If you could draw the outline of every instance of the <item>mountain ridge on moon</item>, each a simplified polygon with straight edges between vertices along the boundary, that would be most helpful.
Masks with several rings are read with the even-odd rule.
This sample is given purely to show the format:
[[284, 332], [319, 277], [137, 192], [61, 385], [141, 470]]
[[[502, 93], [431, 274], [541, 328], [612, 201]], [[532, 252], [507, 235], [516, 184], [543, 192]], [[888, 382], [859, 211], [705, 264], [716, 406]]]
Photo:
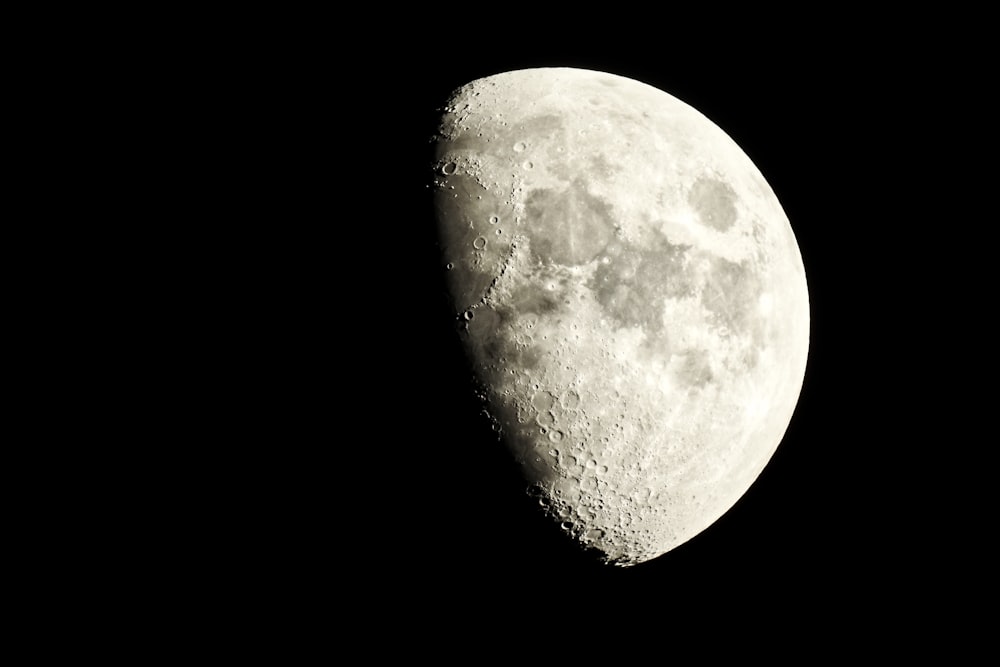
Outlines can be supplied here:
[[620, 76], [566, 67], [507, 72], [460, 87], [445, 104], [436, 141], [433, 184], [442, 263], [465, 349], [489, 413], [504, 444], [520, 464], [528, 490], [566, 533], [613, 564], [630, 565], [657, 557], [704, 530], [739, 499], [765, 466], [786, 430], [802, 383], [808, 346], [808, 298], [804, 270], [790, 224], [762, 175], [733, 141], [700, 113], [664, 92]]

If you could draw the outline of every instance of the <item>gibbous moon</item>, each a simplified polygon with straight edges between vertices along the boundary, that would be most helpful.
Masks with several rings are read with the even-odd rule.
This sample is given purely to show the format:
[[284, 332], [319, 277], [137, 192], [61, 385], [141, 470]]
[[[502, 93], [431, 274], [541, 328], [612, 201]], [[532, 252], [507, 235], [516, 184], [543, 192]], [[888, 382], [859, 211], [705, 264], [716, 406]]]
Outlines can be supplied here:
[[436, 137], [432, 182], [441, 255], [460, 336], [493, 426], [523, 471], [527, 490], [562, 531], [609, 562], [627, 567], [657, 557], [703, 531], [736, 503], [763, 470], [785, 433], [801, 390], [808, 350], [809, 306], [804, 266], [789, 221], [763, 175], [730, 137], [695, 109], [657, 88], [617, 75], [571, 68], [544, 68], [508, 72], [473, 81], [454, 92], [443, 109]]

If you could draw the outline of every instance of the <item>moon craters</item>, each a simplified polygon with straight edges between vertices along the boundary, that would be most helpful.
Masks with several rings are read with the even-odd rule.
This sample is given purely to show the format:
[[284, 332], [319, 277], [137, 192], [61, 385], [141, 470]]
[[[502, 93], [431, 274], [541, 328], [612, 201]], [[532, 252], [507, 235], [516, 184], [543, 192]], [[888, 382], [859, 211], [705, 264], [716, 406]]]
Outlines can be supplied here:
[[561, 403], [564, 408], [573, 409], [577, 407], [580, 403], [580, 395], [576, 390], [570, 389], [562, 397]]
[[540, 390], [533, 395], [531, 402], [533, 407], [540, 412], [548, 411], [552, 408], [555, 402], [555, 398], [552, 393], [548, 391]]
[[612, 75], [563, 67], [504, 73], [463, 87], [450, 98], [436, 140], [432, 182], [444, 273], [460, 334], [486, 406], [538, 503], [560, 529], [613, 564], [630, 565], [654, 558], [697, 535], [731, 507], [753, 482], [781, 440], [794, 409], [805, 368], [809, 326], [805, 274], [791, 227], [761, 175], [723, 132], [686, 104], [652, 87]]

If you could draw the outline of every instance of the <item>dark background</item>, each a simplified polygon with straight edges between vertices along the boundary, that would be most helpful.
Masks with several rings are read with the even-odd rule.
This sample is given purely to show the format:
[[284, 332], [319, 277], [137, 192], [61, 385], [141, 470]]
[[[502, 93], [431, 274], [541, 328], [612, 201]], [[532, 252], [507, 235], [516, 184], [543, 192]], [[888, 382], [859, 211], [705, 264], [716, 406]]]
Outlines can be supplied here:
[[[769, 608], [802, 618], [839, 608], [879, 629], [878, 620], [978, 585], [959, 565], [980, 554], [974, 511], [987, 487], [964, 482], [982, 455], [963, 417], [977, 408], [968, 384], [954, 380], [954, 369], [969, 367], [971, 317], [965, 304], [976, 282], [960, 260], [979, 232], [954, 234], [956, 224], [982, 224], [983, 215], [961, 210], [982, 193], [969, 162], [957, 154], [976, 141], [982, 93], [954, 75], [976, 55], [959, 50], [944, 60], [937, 42], [912, 36], [887, 49], [882, 30], [852, 27], [821, 40], [811, 31], [723, 40], [702, 29], [655, 39], [587, 37], [573, 33], [508, 39], [503, 31], [452, 30], [447, 38], [393, 37], [360, 25], [354, 42], [326, 34], [283, 41], [248, 64], [236, 54], [216, 79], [245, 96], [218, 125], [238, 128], [236, 162], [249, 180], [236, 192], [254, 225], [234, 221], [227, 254], [242, 270], [216, 296], [241, 326], [218, 347], [235, 351], [237, 394], [248, 399], [232, 416], [253, 446], [235, 447], [228, 476], [239, 490], [204, 530], [228, 555], [217, 571], [260, 576], [238, 595], [252, 605], [342, 609], [390, 630], [435, 628], [428, 638], [474, 630], [498, 640], [538, 632], [539, 609], [553, 627], [590, 613], [591, 625], [654, 608], [653, 618], [754, 616]], [[811, 302], [810, 356], [798, 408], [776, 454], [747, 494], [708, 530], [656, 560], [628, 569], [605, 567], [579, 553], [525, 497], [512, 462], [477, 415], [441, 283], [428, 190], [430, 146], [437, 110], [455, 87], [498, 72], [535, 66], [570, 66], [602, 70], [649, 83], [692, 105], [727, 132], [760, 168], [788, 215], [805, 263]]]
[[[933, 75], [932, 61], [917, 50], [878, 55], [854, 53], [846, 59], [809, 43], [734, 44], [726, 56], [696, 60], [655, 48], [504, 48], [468, 50], [460, 40], [425, 53], [411, 53], [385, 79], [384, 124], [399, 143], [376, 141], [386, 162], [371, 176], [387, 188], [373, 209], [374, 258], [387, 251], [388, 292], [369, 304], [379, 352], [391, 360], [376, 393], [387, 411], [377, 419], [384, 438], [357, 444], [378, 452], [375, 479], [390, 479], [377, 510], [363, 520], [375, 528], [377, 576], [392, 579], [391, 598], [419, 609], [430, 598], [456, 617], [511, 604], [570, 604], [605, 599], [627, 606], [649, 598], [685, 602], [761, 600], [808, 610], [834, 605], [898, 608], [948, 585], [948, 576], [926, 566], [939, 561], [943, 532], [958, 533], [934, 497], [928, 471], [948, 466], [927, 458], [941, 440], [937, 418], [943, 405], [936, 378], [935, 324], [926, 304], [941, 293], [941, 275], [920, 260], [933, 252], [935, 230], [946, 224], [931, 194], [942, 187], [939, 118], [955, 102], [949, 78]], [[536, 516], [505, 453], [478, 419], [440, 295], [431, 221], [422, 207], [428, 175], [425, 152], [435, 110], [452, 89], [476, 78], [511, 69], [555, 65], [599, 69], [647, 82], [689, 103], [719, 125], [750, 155], [779, 197], [797, 236], [809, 281], [812, 320], [810, 358], [800, 401], [786, 436], [768, 467], [741, 501], [705, 532], [657, 560], [626, 570], [597, 565], [575, 551], [549, 523]]]
[[[35, 153], [15, 170], [37, 187], [34, 228], [56, 261], [27, 262], [54, 297], [25, 294], [41, 314], [42, 348], [27, 355], [35, 382], [67, 398], [52, 403], [14, 385], [38, 409], [29, 426], [66, 428], [53, 440], [32, 431], [33, 470], [11, 465], [11, 477], [28, 481], [12, 514], [32, 527], [32, 538], [11, 541], [42, 568], [21, 578], [38, 608], [64, 617], [92, 642], [120, 636], [154, 652], [208, 640], [221, 651], [345, 654], [460, 655], [462, 664], [488, 662], [496, 648], [553, 648], [601, 649], [674, 657], [732, 647], [745, 652], [799, 644], [803, 627], [824, 636], [809, 651], [859, 646], [866, 637], [919, 650], [956, 617], [966, 636], [976, 634], [975, 611], [995, 598], [993, 381], [995, 205], [993, 55], [973, 27], [994, 22], [973, 15], [854, 15], [845, 9], [735, 17], [716, 6], [694, 21], [672, 5], [641, 12], [619, 7], [552, 9], [556, 24], [516, 7], [445, 4], [431, 8], [353, 7], [312, 15], [246, 7], [91, 20], [94, 30], [64, 15], [59, 31], [21, 49], [14, 68], [36, 91], [13, 102], [38, 112], [38, 126], [10, 128]], [[649, 83], [694, 106], [733, 137], [763, 172], [788, 214], [804, 259], [811, 299], [811, 348], [802, 395], [783, 443], [756, 483], [726, 515], [694, 539], [652, 562], [624, 570], [591, 562], [533, 509], [504, 450], [478, 419], [444, 297], [426, 184], [436, 110], [455, 87], [504, 70], [570, 65], [607, 71]], [[687, 628], [752, 628], [752, 641], [737, 643], [725, 632], [698, 644]], [[69, 647], [78, 645], [18, 606], [19, 616]], [[39, 519], [25, 505], [52, 508]]]

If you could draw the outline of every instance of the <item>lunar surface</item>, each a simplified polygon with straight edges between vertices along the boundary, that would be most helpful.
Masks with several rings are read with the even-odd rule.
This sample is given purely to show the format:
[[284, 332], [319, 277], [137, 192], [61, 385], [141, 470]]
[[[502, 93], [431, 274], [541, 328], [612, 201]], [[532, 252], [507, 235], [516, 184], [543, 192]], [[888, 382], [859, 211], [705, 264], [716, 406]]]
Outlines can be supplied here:
[[436, 133], [432, 183], [441, 256], [459, 333], [492, 425], [523, 470], [526, 489], [564, 532], [611, 563], [627, 567], [657, 557], [702, 532], [738, 501], [762, 471], [785, 434], [801, 389], [808, 351], [809, 309], [805, 271], [791, 225], [766, 180], [737, 144], [701, 113], [663, 91], [621, 76], [570, 68], [545, 68], [509, 72], [474, 81], [454, 92], [443, 109]]

